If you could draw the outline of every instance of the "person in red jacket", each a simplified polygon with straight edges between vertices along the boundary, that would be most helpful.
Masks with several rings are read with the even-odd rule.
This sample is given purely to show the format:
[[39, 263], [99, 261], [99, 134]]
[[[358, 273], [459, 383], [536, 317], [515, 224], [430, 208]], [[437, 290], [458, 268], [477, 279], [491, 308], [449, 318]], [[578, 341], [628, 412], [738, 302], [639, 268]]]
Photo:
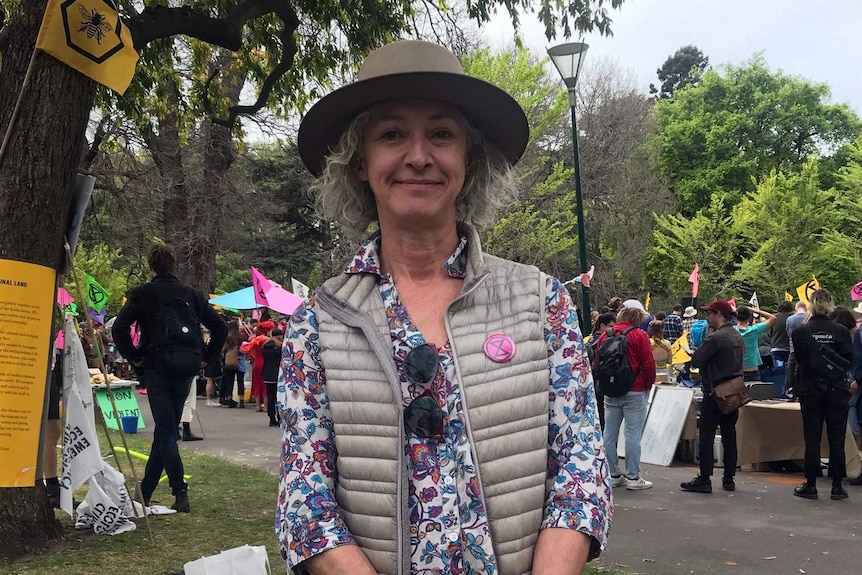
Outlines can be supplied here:
[[[648, 317], [641, 303], [635, 300], [627, 300], [617, 316], [617, 322], [612, 328], [615, 334], [620, 334], [628, 328], [635, 326], [626, 336], [629, 363], [635, 376], [631, 389], [625, 394], [619, 397], [606, 396], [604, 405], [605, 415], [604, 442], [613, 487], [624, 487], [629, 490], [644, 490], [652, 487], [652, 483], [642, 478], [640, 472], [641, 438], [647, 414], [647, 401], [648, 393], [656, 378], [656, 368], [649, 339], [646, 333], [637, 327]], [[625, 454], [626, 474], [621, 474], [617, 449], [618, 437], [623, 420], [625, 420]], [[599, 350], [609, 334], [602, 333], [597, 343], [597, 364]]]

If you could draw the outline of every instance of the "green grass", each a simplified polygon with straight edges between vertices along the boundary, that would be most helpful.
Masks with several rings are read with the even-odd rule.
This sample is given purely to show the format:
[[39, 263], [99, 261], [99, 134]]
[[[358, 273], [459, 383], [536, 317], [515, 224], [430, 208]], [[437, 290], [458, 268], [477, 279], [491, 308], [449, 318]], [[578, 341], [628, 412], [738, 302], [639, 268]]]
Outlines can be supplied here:
[[[64, 537], [40, 554], [27, 556], [9, 564], [0, 565], [0, 575], [160, 575], [171, 572], [181, 572], [185, 562], [245, 544], [266, 546], [273, 574], [285, 573], [274, 534], [274, 511], [277, 495], [277, 479], [273, 474], [182, 449], [182, 456], [186, 473], [192, 476], [189, 482], [192, 513], [149, 518], [155, 542], [150, 541], [143, 518], [136, 520], [138, 527], [136, 531], [115, 536], [97, 536], [90, 530], [75, 530], [70, 518], [64, 513], [56, 512], [66, 528]], [[173, 502], [167, 482], [162, 482], [153, 495], [152, 502], [170, 506]], [[127, 436], [130, 449], [148, 454], [150, 443], [135, 435]], [[624, 575], [624, 572], [590, 564], [584, 573], [588, 575]], [[127, 486], [133, 486], [126, 457], [120, 457], [122, 469], [127, 478]], [[143, 472], [143, 462], [135, 461], [139, 480]], [[110, 432], [115, 445], [121, 445], [118, 432]], [[107, 450], [105, 438], [100, 429], [100, 444]], [[82, 499], [86, 492], [82, 490], [75, 497]]]
[[[70, 518], [64, 513], [56, 512], [64, 525], [65, 537], [40, 554], [28, 556], [10, 564], [0, 565], [0, 575], [159, 575], [175, 571], [181, 572], [185, 562], [245, 544], [266, 546], [273, 574], [284, 573], [274, 532], [274, 513], [277, 496], [277, 478], [269, 472], [235, 464], [213, 457], [182, 450], [185, 472], [190, 475], [189, 488], [192, 513], [149, 518], [155, 542], [151, 542], [143, 519], [136, 520], [138, 527], [136, 531], [115, 536], [97, 536], [90, 530], [75, 531]], [[152, 502], [169, 506], [174, 502], [169, 488], [164, 481], [153, 494]], [[130, 449], [148, 453], [150, 442], [133, 435], [127, 436]], [[133, 482], [124, 455], [120, 461], [129, 487]], [[143, 462], [135, 462], [139, 480], [143, 472]], [[119, 434], [110, 432], [115, 445], [120, 445]], [[107, 444], [100, 431], [100, 440], [105, 452]], [[75, 496], [83, 498], [83, 491]]]

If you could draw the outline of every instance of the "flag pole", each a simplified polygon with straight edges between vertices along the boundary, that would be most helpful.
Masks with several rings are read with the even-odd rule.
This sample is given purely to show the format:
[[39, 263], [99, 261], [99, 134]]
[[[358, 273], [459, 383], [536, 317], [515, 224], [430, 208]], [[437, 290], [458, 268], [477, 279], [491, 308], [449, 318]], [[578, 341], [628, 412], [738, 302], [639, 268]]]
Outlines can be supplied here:
[[[125, 450], [132, 476], [137, 492], [142, 494], [141, 485], [130, 454], [125, 434], [120, 419], [114, 395], [109, 381], [106, 367], [104, 363], [103, 353], [97, 337], [93, 337], [93, 344], [96, 354], [97, 363], [103, 376], [107, 393], [123, 446]], [[75, 270], [70, 246], [67, 240], [64, 240], [64, 246], [80, 301], [85, 305], [87, 301], [84, 297], [79, 279]], [[143, 515], [151, 543], [155, 543], [153, 531], [149, 519], [148, 509], [144, 502], [140, 501], [143, 511]], [[87, 324], [91, 331], [95, 336], [93, 321], [88, 312], [85, 316]], [[132, 508], [133, 514], [137, 517], [133, 502]], [[105, 423], [106, 436], [108, 435], [107, 424]]]
[[4, 157], [19, 111], [25, 95], [28, 89], [34, 66], [39, 48], [34, 48], [28, 67], [26, 71], [22, 86], [15, 104], [2, 144], [0, 147], [0, 165], [2, 165], [2, 161]]

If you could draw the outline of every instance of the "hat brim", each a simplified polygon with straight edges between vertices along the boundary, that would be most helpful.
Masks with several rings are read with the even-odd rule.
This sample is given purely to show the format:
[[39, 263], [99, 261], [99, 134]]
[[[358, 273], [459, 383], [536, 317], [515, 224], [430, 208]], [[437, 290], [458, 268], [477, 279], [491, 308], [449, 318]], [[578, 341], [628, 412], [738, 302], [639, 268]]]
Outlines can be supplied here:
[[503, 90], [492, 84], [466, 75], [441, 72], [411, 72], [376, 77], [346, 85], [328, 94], [309, 109], [302, 121], [298, 133], [298, 149], [303, 162], [312, 174], [318, 176], [322, 173], [326, 158], [351, 120], [364, 110], [379, 103], [394, 99], [433, 99], [445, 101], [459, 108], [470, 123], [482, 133], [503, 155], [512, 166], [521, 158], [529, 139], [529, 126], [525, 113], [515, 99]]

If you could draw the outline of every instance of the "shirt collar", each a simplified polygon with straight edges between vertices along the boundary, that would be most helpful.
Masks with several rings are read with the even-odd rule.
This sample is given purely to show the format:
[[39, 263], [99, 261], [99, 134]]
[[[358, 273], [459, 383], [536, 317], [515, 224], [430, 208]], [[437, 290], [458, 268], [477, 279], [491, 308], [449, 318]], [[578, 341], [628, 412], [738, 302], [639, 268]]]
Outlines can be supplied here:
[[[381, 269], [379, 256], [380, 248], [380, 235], [376, 234], [365, 241], [344, 270], [345, 274], [369, 273], [381, 277], [385, 276]], [[467, 235], [459, 235], [459, 243], [452, 255], [443, 263], [443, 267], [451, 277], [462, 279], [466, 277], [467, 259]]]

